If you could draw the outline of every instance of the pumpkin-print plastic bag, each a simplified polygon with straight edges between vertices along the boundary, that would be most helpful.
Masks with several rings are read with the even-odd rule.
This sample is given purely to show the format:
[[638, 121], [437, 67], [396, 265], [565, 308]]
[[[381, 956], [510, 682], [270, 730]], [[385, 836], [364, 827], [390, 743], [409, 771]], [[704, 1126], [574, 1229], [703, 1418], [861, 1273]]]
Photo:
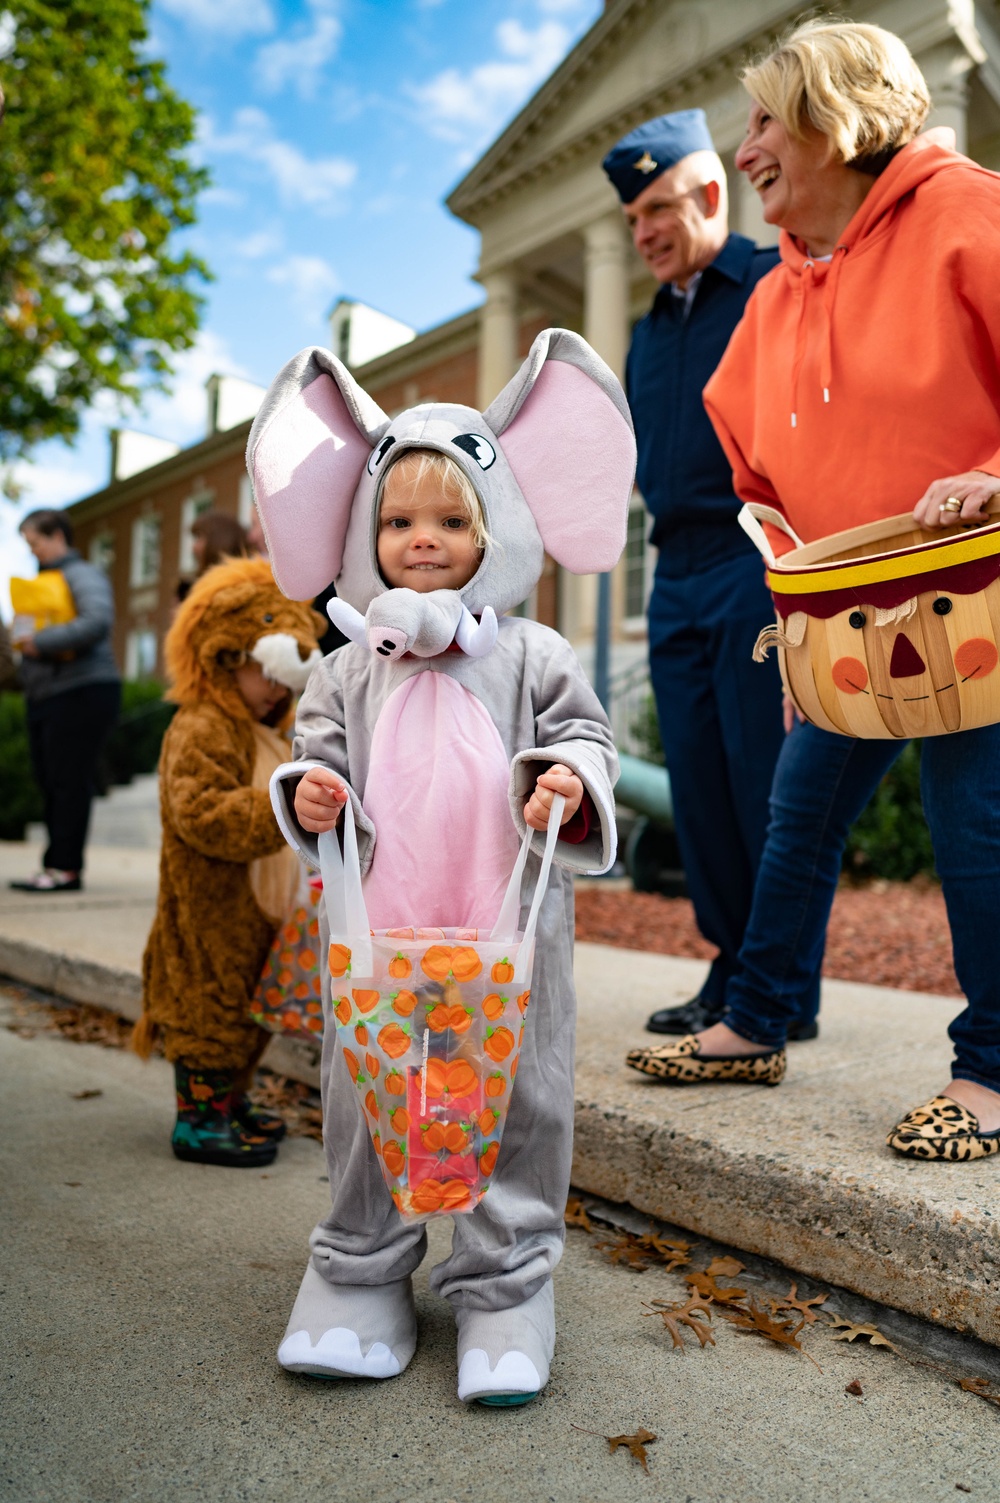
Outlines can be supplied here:
[[488, 936], [475, 929], [406, 927], [371, 931], [363, 897], [353, 812], [349, 801], [343, 812], [343, 854], [335, 831], [319, 837], [324, 893], [331, 929], [329, 956], [333, 1010], [339, 1040], [388, 1190], [402, 1216], [412, 1219], [471, 1212], [486, 1193], [496, 1163], [515, 1079], [529, 998], [536, 926], [558, 837], [564, 799], [554, 799], [539, 875], [523, 935], [518, 933], [522, 883], [533, 831], [526, 832], [494, 930]]
[[313, 879], [289, 918], [278, 930], [261, 974], [250, 1008], [250, 1016], [261, 1026], [273, 1032], [307, 1037], [315, 1041], [323, 1035], [322, 993], [318, 910], [323, 897], [319, 879]]

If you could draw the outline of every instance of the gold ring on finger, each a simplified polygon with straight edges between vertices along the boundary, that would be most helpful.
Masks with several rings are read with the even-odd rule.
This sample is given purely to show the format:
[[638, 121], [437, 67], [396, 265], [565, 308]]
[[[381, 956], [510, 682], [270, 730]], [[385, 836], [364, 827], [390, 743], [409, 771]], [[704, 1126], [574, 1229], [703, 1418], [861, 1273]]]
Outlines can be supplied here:
[[941, 504], [939, 508], [940, 512], [961, 513], [963, 502], [958, 498], [952, 496], [947, 498], [945, 502]]

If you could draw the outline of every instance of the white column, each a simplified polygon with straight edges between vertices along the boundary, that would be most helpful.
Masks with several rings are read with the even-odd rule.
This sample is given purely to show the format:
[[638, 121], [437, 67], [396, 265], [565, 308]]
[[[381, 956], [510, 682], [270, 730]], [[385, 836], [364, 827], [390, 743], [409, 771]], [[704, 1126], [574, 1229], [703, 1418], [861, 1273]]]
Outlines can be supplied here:
[[623, 218], [617, 210], [587, 225], [583, 231], [585, 275], [584, 304], [584, 333], [587, 340], [620, 378], [623, 374], [629, 339], [629, 272], [630, 244]]
[[514, 373], [517, 367], [518, 343], [518, 289], [516, 277], [509, 270], [499, 270], [481, 278], [487, 297], [481, 308], [478, 387], [478, 401], [480, 409], [485, 409]]
[[932, 97], [932, 109], [926, 127], [949, 126], [955, 131], [957, 151], [966, 153], [968, 144], [967, 112], [970, 72], [975, 63], [958, 38], [919, 54], [916, 60], [926, 79]]

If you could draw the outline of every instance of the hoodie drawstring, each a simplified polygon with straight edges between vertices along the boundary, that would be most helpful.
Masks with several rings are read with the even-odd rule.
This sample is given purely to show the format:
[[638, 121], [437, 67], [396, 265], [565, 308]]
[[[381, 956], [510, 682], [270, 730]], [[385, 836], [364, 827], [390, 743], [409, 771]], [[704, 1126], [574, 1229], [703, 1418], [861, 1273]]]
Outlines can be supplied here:
[[[824, 404], [829, 402], [832, 383], [832, 330], [833, 314], [841, 270], [846, 257], [847, 246], [837, 246], [833, 254], [828, 271], [820, 288], [820, 304], [823, 321], [822, 348], [820, 354], [820, 378]], [[806, 346], [806, 304], [810, 289], [817, 286], [814, 274], [814, 262], [807, 258], [803, 263], [799, 287], [799, 310], [792, 373], [792, 398], [791, 427], [797, 427], [798, 384]]]

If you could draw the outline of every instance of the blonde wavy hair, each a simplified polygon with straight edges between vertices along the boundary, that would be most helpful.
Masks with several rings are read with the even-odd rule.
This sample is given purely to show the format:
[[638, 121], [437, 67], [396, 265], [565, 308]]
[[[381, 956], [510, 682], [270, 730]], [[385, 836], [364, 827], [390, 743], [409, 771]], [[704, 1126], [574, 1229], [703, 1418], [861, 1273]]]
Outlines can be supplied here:
[[802, 139], [810, 125], [826, 137], [839, 160], [862, 171], [880, 172], [895, 151], [916, 137], [932, 106], [927, 84], [904, 42], [891, 32], [871, 24], [811, 20], [794, 27], [770, 54], [746, 67], [740, 78], [751, 97], [794, 137]]
[[395, 502], [406, 501], [427, 475], [434, 476], [442, 493], [469, 522], [471, 537], [476, 547], [483, 552], [493, 541], [488, 531], [481, 502], [472, 484], [460, 466], [448, 456], [438, 451], [418, 448], [409, 450], [400, 456], [390, 467], [385, 478], [382, 495], [383, 500], [389, 497]]

